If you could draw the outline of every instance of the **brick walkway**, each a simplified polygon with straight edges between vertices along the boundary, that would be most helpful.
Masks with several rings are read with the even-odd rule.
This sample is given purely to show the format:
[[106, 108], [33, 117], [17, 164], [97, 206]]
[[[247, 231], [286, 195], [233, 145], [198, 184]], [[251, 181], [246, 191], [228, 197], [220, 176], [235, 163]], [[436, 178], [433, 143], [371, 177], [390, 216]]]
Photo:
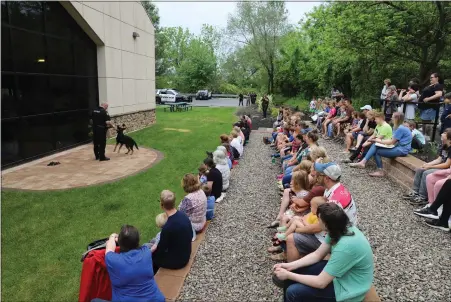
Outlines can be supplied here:
[[[149, 168], [163, 158], [163, 154], [155, 150], [141, 148], [135, 151], [133, 155], [125, 155], [126, 149], [122, 148], [121, 153], [113, 153], [114, 145], [107, 145], [106, 151], [106, 155], [112, 159], [109, 161], [101, 162], [94, 160], [94, 156], [91, 143], [89, 144], [63, 152], [29, 163], [3, 171], [2, 172], [2, 189], [12, 189], [41, 191], [66, 189], [96, 185], [114, 181], [143, 171]], [[60, 165], [54, 166], [47, 166], [51, 161], [60, 162]]]

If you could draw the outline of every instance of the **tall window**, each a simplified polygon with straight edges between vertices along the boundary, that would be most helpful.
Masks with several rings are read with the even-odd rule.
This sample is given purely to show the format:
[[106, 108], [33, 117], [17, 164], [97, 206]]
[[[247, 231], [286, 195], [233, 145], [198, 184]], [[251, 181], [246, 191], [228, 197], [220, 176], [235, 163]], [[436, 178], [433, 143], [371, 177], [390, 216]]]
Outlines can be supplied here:
[[89, 138], [89, 112], [98, 102], [97, 56], [95, 44], [78, 25], [59, 2], [45, 2], [10, 1], [1, 3], [1, 92], [2, 114], [1, 118], [2, 128], [2, 165], [12, 165], [86, 142]]

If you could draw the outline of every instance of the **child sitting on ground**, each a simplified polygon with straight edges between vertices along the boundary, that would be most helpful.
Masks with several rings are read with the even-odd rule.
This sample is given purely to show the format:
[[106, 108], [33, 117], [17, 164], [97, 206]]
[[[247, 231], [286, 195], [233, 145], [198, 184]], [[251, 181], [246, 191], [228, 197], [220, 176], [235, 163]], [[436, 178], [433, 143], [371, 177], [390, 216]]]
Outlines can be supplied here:
[[[290, 185], [291, 189], [290, 194], [290, 201], [294, 197], [301, 199], [308, 195], [310, 186], [309, 177], [307, 172], [303, 170], [298, 171], [293, 173], [292, 178]], [[286, 226], [289, 221], [298, 213], [289, 208], [285, 213], [281, 221], [281, 226]], [[300, 212], [304, 211], [308, 209], [308, 207], [300, 209]]]
[[313, 198], [311, 201], [311, 212], [303, 217], [298, 216], [294, 216], [289, 222], [287, 226], [282, 226], [277, 228], [278, 233], [276, 235], [279, 240], [285, 240], [291, 234], [295, 232], [296, 228], [317, 223], [318, 222], [317, 211], [318, 207], [322, 204], [326, 203], [326, 199], [322, 197], [318, 198]]
[[[166, 224], [168, 217], [166, 213], [160, 213], [162, 214], [158, 214], [155, 219], [156, 225], [159, 229], [162, 229], [165, 224]], [[158, 232], [155, 237], [150, 242], [146, 244], [153, 253], [156, 249], [160, 240], [160, 236], [161, 232]]]
[[199, 167], [198, 169], [199, 173], [199, 180], [201, 184], [205, 184], [207, 183], [208, 167], [204, 164], [202, 163]]
[[412, 120], [410, 120], [404, 122], [404, 126], [408, 127], [411, 131], [412, 135], [412, 141], [411, 145], [412, 149], [410, 153], [416, 153], [424, 148], [426, 141], [424, 135], [417, 129], [416, 128], [416, 122]]
[[201, 188], [204, 192], [207, 197], [207, 204], [206, 219], [208, 220], [212, 220], [214, 217], [215, 197], [211, 195], [211, 190], [207, 184], [205, 184], [201, 186]]

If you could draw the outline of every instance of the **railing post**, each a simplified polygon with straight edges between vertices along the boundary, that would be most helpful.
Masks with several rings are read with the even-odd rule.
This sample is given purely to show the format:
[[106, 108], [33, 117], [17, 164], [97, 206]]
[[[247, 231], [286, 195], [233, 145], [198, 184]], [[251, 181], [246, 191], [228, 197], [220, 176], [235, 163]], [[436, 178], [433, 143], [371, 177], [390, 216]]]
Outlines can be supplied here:
[[440, 111], [441, 104], [440, 103], [437, 107], [436, 111], [436, 115], [434, 123], [432, 137], [432, 141], [435, 141], [435, 136], [438, 124], [439, 115]]

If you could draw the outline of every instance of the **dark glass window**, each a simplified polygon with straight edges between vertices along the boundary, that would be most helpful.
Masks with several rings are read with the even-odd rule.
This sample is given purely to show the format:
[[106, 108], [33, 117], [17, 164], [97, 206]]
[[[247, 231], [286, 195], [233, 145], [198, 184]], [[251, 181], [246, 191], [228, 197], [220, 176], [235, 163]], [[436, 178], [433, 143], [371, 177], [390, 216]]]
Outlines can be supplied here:
[[14, 66], [16, 72], [39, 73], [46, 73], [46, 57], [44, 35], [29, 32], [16, 29], [11, 29], [12, 41], [12, 47], [14, 58]]
[[[44, 6], [45, 14], [45, 19], [46, 33], [70, 40], [71, 36], [72, 28], [76, 25], [72, 18], [67, 18], [67, 13], [63, 7], [59, 3], [55, 2], [45, 2]], [[62, 26], [60, 25], [67, 23], [67, 26]]]
[[52, 113], [53, 111], [53, 100], [49, 97], [50, 93], [48, 85], [48, 76], [32, 75], [17, 75], [17, 98], [20, 103], [20, 112], [22, 116], [39, 115], [39, 114]]
[[8, 1], [9, 15], [10, 24], [20, 28], [41, 32], [44, 30], [42, 2], [26, 1]]
[[[1, 67], [2, 71], [12, 71], [12, 59], [11, 52], [10, 37], [9, 28], [5, 26], [2, 26], [1, 33], [1, 57], [2, 55], [1, 63]], [[2, 8], [3, 10], [3, 5]]]
[[10, 1], [1, 3], [2, 13], [1, 70], [2, 106], [2, 164], [11, 165], [85, 142], [89, 141], [89, 111], [98, 104], [97, 63], [97, 47], [66, 11], [59, 2]]
[[2, 125], [1, 129], [2, 141], [1, 156], [2, 164], [8, 164], [16, 162], [22, 159], [20, 152], [20, 124], [19, 119], [13, 119], [11, 120], [2, 120]]
[[53, 123], [53, 114], [44, 115], [29, 117], [25, 119], [21, 119], [20, 136], [21, 144], [21, 155], [25, 158], [29, 158], [34, 157], [40, 154], [45, 154], [55, 150], [54, 146], [53, 131], [54, 130]]
[[18, 116], [18, 112], [19, 104], [15, 101], [14, 76], [12, 75], [2, 75], [1, 82], [1, 99], [2, 115], [2, 119], [14, 117]]
[[72, 51], [72, 46], [70, 41], [47, 37], [47, 48], [48, 50], [45, 64], [47, 64], [47, 72], [51, 74], [61, 74], [70, 75], [74, 74], [73, 58]]

